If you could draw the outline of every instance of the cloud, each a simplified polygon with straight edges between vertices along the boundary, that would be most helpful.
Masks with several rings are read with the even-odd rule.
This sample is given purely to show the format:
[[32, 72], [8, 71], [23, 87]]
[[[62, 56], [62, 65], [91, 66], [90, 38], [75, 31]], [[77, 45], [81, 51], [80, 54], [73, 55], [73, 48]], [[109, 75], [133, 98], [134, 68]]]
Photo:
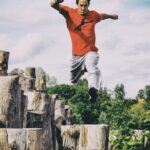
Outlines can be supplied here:
[[130, 12], [129, 21], [131, 23], [135, 25], [135, 24], [139, 24], [140, 25], [150, 23], [150, 15], [149, 14], [150, 10], [141, 9], [139, 10], [135, 10]]
[[40, 34], [36, 33], [34, 33], [30, 34], [30, 33], [26, 35], [20, 39], [15, 39], [15, 44], [12, 46], [10, 50], [9, 50], [11, 54], [11, 58], [10, 59], [11, 63], [15, 63], [15, 64], [20, 62], [24, 62], [24, 63], [29, 60], [31, 59], [31, 60], [38, 55], [40, 55], [41, 51], [43, 54], [48, 44], [46, 40], [45, 42], [44, 36], [43, 38]]
[[31, 24], [46, 23], [49, 17], [50, 13], [50, 8], [49, 1], [42, 2], [33, 0], [31, 1], [21, 0], [23, 1], [16, 0], [10, 1], [6, 0], [6, 2], [3, 2], [0, 7], [0, 8], [2, 12], [0, 15], [0, 17], [1, 21], [5, 22], [10, 23], [14, 22], [18, 24], [18, 23], [23, 24]]

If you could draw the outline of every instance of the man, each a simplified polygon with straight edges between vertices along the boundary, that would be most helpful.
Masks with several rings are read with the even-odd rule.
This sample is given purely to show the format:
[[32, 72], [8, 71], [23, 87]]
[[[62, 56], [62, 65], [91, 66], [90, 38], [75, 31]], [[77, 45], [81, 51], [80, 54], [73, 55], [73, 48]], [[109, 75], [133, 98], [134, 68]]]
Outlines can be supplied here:
[[90, 100], [91, 102], [95, 102], [97, 97], [97, 92], [99, 88], [99, 84], [100, 72], [99, 68], [97, 66], [99, 57], [98, 53], [98, 49], [95, 45], [95, 25], [102, 20], [109, 19], [114, 19], [114, 20], [118, 19], [118, 15], [114, 14], [98, 13], [99, 12], [89, 10], [90, 0], [76, 0], [77, 8], [71, 8], [67, 6], [62, 5], [59, 1], [64, 1], [62, 0], [52, 0], [50, 4], [51, 6], [57, 10], [65, 17], [66, 21], [67, 27], [69, 31], [72, 42], [72, 56], [71, 77], [71, 82], [74, 83], [78, 82], [78, 81], [82, 75], [86, 72], [88, 73], [88, 77], [87, 77], [89, 89]]

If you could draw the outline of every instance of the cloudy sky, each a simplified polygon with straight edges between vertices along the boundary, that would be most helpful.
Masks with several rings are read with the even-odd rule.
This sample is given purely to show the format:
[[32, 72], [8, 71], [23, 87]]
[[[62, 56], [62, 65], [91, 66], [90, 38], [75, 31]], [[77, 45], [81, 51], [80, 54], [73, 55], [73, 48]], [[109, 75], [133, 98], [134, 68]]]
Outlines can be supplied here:
[[[23, 69], [30, 66], [41, 67], [51, 76], [55, 76], [59, 83], [70, 83], [69, 78], [69, 70], [71, 55], [71, 43], [69, 35], [65, 25], [65, 19], [55, 10], [49, 7], [49, 0], [0, 0], [0, 49], [5, 50], [10, 52], [9, 71], [15, 68]], [[127, 97], [135, 97], [139, 89], [144, 88], [145, 85], [150, 84], [150, 11], [150, 0], [92, 0], [91, 2], [90, 9], [94, 9], [99, 12], [112, 13], [116, 13], [120, 16], [118, 21], [110, 20], [101, 21], [96, 27], [96, 34], [97, 38], [96, 45], [100, 49], [99, 54], [100, 53], [99, 67], [102, 73], [102, 84], [112, 91], [117, 83], [124, 83]], [[64, 4], [72, 7], [76, 7], [75, 0], [65, 0]]]

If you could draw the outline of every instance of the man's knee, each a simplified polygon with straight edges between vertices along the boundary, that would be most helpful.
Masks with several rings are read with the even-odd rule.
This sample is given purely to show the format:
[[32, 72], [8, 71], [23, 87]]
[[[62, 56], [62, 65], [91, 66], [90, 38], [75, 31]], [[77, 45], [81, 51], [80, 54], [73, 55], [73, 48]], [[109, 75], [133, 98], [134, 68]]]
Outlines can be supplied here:
[[90, 66], [88, 67], [87, 68], [87, 72], [89, 73], [96, 74], [100, 74], [100, 71], [98, 67], [96, 66]]

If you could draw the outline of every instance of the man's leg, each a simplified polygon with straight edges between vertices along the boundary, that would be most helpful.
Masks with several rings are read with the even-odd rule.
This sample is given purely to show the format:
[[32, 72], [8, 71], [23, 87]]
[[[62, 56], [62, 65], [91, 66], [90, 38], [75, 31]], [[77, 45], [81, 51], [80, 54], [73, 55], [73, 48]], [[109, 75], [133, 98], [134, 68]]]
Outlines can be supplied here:
[[84, 73], [83, 66], [84, 68], [84, 61], [85, 57], [83, 56], [79, 57], [81, 56], [73, 56], [72, 60], [71, 69], [71, 82], [73, 83], [77, 83], [78, 81]]
[[95, 102], [97, 97], [97, 92], [99, 88], [100, 72], [99, 68], [97, 66], [99, 58], [99, 56], [97, 52], [92, 51], [88, 53], [87, 54], [85, 58], [85, 65], [88, 73], [88, 77], [87, 77], [89, 89], [89, 94], [91, 97], [91, 102]]

